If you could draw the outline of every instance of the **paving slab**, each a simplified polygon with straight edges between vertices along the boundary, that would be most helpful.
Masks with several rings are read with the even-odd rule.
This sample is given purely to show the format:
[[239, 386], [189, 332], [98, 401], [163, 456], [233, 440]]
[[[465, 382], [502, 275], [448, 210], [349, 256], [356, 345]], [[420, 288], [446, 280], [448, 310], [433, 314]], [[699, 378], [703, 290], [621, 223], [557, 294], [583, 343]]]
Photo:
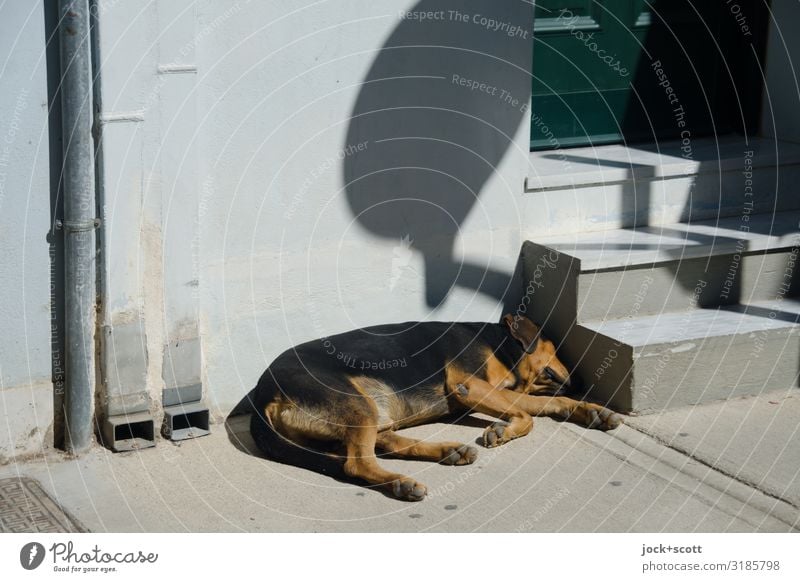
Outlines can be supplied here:
[[758, 490], [788, 503], [795, 508], [800, 508], [800, 406], [800, 390], [792, 388], [786, 391], [770, 392], [756, 396], [739, 398], [694, 407], [677, 409], [661, 413], [629, 419], [628, 425], [655, 438], [661, 443]]
[[[726, 490], [737, 483], [705, 467], [703, 474], [688, 474], [679, 463], [666, 463], [661, 456], [671, 454], [686, 458], [627, 426], [607, 434], [548, 419], [537, 419], [533, 434], [496, 449], [482, 449], [475, 465], [458, 467], [402, 460], [381, 460], [387, 468], [402, 471], [427, 485], [430, 495], [420, 503], [400, 502], [376, 491], [255, 456], [244, 415], [213, 426], [212, 435], [176, 444], [161, 440], [154, 449], [116, 454], [98, 447], [76, 461], [54, 455], [40, 462], [0, 467], [0, 477], [21, 474], [38, 479], [53, 498], [71, 512], [90, 531], [130, 532], [223, 531], [501, 531], [640, 532], [683, 531], [791, 531], [796, 524], [771, 508], [780, 502], [744, 486], [747, 495], [732, 495]], [[489, 420], [475, 416], [458, 425], [442, 423], [417, 427], [404, 433], [420, 438], [474, 442]], [[722, 485], [705, 477], [711, 473]]]
[[49, 533], [73, 533], [82, 531], [82, 527], [55, 502], [48, 495], [37, 481], [28, 477], [19, 476], [0, 479], [0, 533], [22, 533], [26, 532]]

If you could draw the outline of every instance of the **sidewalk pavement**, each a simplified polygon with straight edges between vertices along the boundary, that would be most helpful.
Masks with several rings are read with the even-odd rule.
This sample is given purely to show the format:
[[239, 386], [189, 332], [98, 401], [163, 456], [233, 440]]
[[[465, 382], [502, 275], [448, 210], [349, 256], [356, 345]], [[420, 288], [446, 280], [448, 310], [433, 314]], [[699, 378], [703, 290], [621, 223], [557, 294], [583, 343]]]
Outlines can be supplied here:
[[[795, 389], [633, 418], [614, 432], [604, 433], [545, 418], [537, 419], [532, 434], [496, 449], [481, 449], [475, 465], [456, 467], [416, 461], [381, 460], [386, 467], [406, 473], [428, 486], [429, 496], [419, 504], [390, 499], [379, 492], [257, 457], [248, 432], [248, 416], [240, 416], [214, 426], [210, 436], [175, 444], [160, 439], [156, 448], [128, 453], [112, 453], [98, 446], [76, 461], [54, 452], [40, 461], [0, 466], [0, 479], [21, 475], [37, 479], [48, 493], [91, 532], [311, 531], [568, 532], [781, 532], [800, 531], [800, 391]], [[402, 431], [412, 437], [473, 443], [488, 421], [477, 415], [464, 425], [433, 424]]]

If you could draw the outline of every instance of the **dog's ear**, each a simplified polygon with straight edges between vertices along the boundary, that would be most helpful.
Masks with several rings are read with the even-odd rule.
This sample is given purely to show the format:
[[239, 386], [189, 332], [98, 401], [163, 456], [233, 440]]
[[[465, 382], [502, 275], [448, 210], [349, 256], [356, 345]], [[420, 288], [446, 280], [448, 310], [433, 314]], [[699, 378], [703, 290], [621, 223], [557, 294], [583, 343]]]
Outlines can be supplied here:
[[508, 314], [503, 317], [503, 322], [508, 329], [510, 334], [521, 344], [526, 353], [531, 353], [535, 351], [538, 343], [540, 332], [540, 328], [526, 317]]

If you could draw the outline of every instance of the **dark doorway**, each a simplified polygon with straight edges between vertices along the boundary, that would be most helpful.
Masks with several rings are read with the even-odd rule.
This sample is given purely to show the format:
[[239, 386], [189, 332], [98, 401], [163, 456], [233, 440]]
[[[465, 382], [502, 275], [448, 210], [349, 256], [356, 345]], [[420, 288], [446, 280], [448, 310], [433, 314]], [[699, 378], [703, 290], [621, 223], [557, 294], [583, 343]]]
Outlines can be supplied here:
[[763, 0], [541, 0], [536, 3], [533, 54], [531, 149], [539, 149], [625, 142], [653, 142], [666, 139], [719, 135], [735, 132], [752, 135], [757, 131], [763, 81], [761, 70], [769, 12], [768, 3]]

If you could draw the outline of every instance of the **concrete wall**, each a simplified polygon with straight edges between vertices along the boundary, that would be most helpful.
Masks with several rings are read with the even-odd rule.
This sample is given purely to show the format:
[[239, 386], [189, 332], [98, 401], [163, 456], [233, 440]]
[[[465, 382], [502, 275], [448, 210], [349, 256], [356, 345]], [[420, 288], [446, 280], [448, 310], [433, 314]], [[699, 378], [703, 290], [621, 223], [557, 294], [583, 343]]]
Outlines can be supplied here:
[[46, 63], [45, 56], [45, 22], [41, 3], [15, 0], [3, 4], [0, 22], [0, 164], [0, 321], [2, 325], [0, 336], [0, 464], [11, 457], [35, 453], [52, 440], [53, 408], [53, 385], [51, 381], [51, 310], [49, 246], [47, 241], [50, 213]]
[[295, 343], [365, 325], [427, 318], [437, 320], [497, 320], [505, 298], [520, 295], [513, 275], [521, 244], [519, 212], [527, 161], [532, 9], [528, 2], [368, 0], [316, 2], [198, 0], [152, 4], [100, 2], [100, 44], [106, 256], [104, 275], [109, 299], [102, 322], [107, 343], [106, 387], [120, 411], [148, 407], [156, 413], [163, 388], [201, 378], [211, 410], [225, 413], [247, 393], [271, 359]]
[[767, 136], [795, 142], [800, 142], [800, 117], [797, 113], [800, 105], [800, 86], [796, 69], [800, 53], [800, 40], [794, 30], [794, 26], [800, 18], [800, 3], [781, 1], [772, 2], [769, 37], [767, 42], [765, 71], [766, 79], [766, 86], [763, 99], [762, 116], [762, 132]]

